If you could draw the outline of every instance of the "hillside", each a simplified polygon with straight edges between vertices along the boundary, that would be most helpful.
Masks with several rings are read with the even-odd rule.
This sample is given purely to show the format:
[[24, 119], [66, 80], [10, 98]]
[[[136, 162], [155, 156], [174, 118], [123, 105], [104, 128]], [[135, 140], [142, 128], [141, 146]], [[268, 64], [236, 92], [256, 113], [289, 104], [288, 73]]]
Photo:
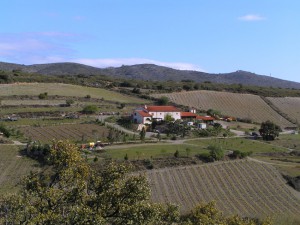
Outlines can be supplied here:
[[146, 174], [150, 183], [152, 192], [152, 200], [155, 202], [168, 202], [180, 205], [183, 212], [187, 212], [194, 207], [200, 202], [207, 202], [215, 200], [219, 209], [223, 211], [225, 215], [236, 214], [241, 216], [260, 217], [277, 214], [285, 214], [300, 215], [300, 201], [290, 190], [281, 176], [275, 168], [269, 165], [248, 160], [241, 160], [239, 161], [221, 162], [203, 165], [161, 169], [149, 171]]
[[195, 71], [188, 71], [178, 70], [151, 64], [142, 64], [130, 66], [123, 66], [115, 68], [108, 68], [102, 69], [75, 63], [63, 63], [41, 64], [29, 65], [27, 66], [23, 65], [0, 62], [0, 70], [8, 71], [19, 70], [30, 73], [36, 73], [44, 75], [98, 75], [106, 75], [112, 77], [127, 79], [147, 80], [166, 81], [171, 80], [175, 81], [188, 80], [192, 80], [196, 82], [203, 82], [207, 81], [215, 83], [232, 84], [238, 84], [256, 86], [290, 88], [300, 89], [300, 83], [274, 78], [267, 76], [259, 75], [249, 72], [239, 70], [235, 72], [215, 74]]
[[[132, 96], [130, 96], [115, 92], [104, 89], [98, 88], [87, 87], [76, 85], [67, 84], [59, 83], [15, 83], [11, 84], [0, 84], [0, 97], [17, 96], [37, 96], [41, 93], [47, 92], [48, 96], [82, 97], [89, 95], [93, 98], [104, 99], [108, 101], [120, 102], [125, 103], [138, 103], [142, 104], [149, 101]], [[26, 100], [24, 103], [26, 104]]]
[[170, 101], [178, 104], [183, 105], [190, 107], [194, 107], [197, 109], [206, 111], [210, 109], [218, 110], [223, 116], [230, 116], [235, 117], [241, 119], [249, 119], [255, 122], [260, 123], [265, 121], [270, 120], [274, 122], [282, 127], [288, 127], [295, 126], [280, 115], [273, 109], [260, 97], [256, 95], [248, 94], [243, 94], [223, 92], [210, 91], [200, 90], [202, 91], [179, 92], [171, 93], [157, 94], [151, 95], [158, 98], [162, 96], [168, 97]]
[[284, 113], [294, 121], [294, 123], [299, 123], [300, 121], [300, 98], [294, 97], [275, 98], [268, 97], [270, 98], [266, 98], [271, 101], [272, 104], [276, 107], [282, 112]]

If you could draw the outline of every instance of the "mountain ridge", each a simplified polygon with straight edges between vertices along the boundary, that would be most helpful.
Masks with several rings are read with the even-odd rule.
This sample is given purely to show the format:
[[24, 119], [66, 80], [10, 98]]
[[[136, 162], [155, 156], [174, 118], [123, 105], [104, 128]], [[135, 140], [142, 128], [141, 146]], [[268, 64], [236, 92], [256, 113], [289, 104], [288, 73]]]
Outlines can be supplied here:
[[77, 63], [69, 63], [71, 62], [60, 63], [38, 64], [28, 65], [0, 62], [0, 70], [7, 71], [20, 70], [24, 72], [55, 76], [60, 75], [72, 76], [73, 75], [104, 75], [118, 78], [129, 79], [166, 81], [171, 80], [176, 81], [189, 80], [197, 82], [206, 82], [230, 84], [237, 84], [255, 86], [270, 87], [291, 88], [300, 89], [300, 83], [292, 81], [285, 80], [264, 75], [259, 75], [254, 73], [241, 70], [229, 73], [210, 73], [187, 70], [178, 70], [162, 66], [158, 66], [153, 64], [140, 64], [128, 66], [100, 68]]

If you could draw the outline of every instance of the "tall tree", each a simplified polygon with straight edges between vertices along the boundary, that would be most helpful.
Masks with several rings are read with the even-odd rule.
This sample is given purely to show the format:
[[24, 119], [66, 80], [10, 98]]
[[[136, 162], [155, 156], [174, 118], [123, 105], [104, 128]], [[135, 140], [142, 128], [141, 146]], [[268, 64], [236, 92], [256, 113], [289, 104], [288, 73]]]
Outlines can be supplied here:
[[261, 124], [261, 128], [259, 130], [260, 134], [263, 138], [263, 139], [268, 141], [273, 140], [280, 135], [278, 133], [282, 131], [280, 127], [274, 123], [268, 120], [269, 121], [264, 122]]

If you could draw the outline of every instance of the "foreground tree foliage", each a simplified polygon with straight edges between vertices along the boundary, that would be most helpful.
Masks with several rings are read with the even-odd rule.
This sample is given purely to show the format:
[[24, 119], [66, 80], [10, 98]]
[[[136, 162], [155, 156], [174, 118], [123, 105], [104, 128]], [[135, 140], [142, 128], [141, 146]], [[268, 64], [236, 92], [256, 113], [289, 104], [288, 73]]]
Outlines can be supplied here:
[[201, 204], [188, 214], [184, 216], [180, 216], [179, 207], [174, 205], [164, 205], [150, 202], [150, 189], [145, 176], [140, 174], [129, 174], [130, 170], [129, 166], [122, 164], [110, 163], [107, 167], [100, 171], [95, 171], [91, 170], [87, 163], [82, 157], [77, 147], [71, 143], [65, 142], [57, 142], [52, 145], [48, 159], [50, 166], [40, 172], [31, 174], [24, 180], [22, 188], [18, 195], [7, 196], [1, 199], [0, 208], [0, 224], [187, 224], [230, 224], [234, 225], [271, 224], [269, 223], [259, 223], [254, 220], [249, 220], [243, 219], [237, 216], [228, 218], [224, 217], [217, 209], [214, 202], [207, 204]]

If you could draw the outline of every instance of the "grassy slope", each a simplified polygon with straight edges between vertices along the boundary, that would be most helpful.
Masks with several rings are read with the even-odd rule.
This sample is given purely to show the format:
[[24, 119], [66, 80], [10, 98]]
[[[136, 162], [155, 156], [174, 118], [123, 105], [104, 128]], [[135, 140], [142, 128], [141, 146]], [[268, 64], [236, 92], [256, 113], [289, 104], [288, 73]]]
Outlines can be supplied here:
[[286, 149], [278, 146], [278, 147], [252, 140], [237, 138], [229, 138], [225, 139], [205, 139], [193, 140], [187, 141], [182, 144], [159, 143], [155, 144], [140, 144], [128, 146], [110, 146], [106, 153], [106, 156], [111, 157], [115, 159], [123, 159], [126, 153], [130, 159], [147, 159], [158, 157], [173, 156], [175, 151], [178, 150], [181, 156], [186, 156], [187, 154], [186, 148], [190, 149], [189, 156], [193, 156], [200, 153], [208, 152], [207, 147], [210, 145], [219, 144], [226, 151], [239, 150], [243, 152], [250, 151], [254, 153], [265, 152], [285, 152]]
[[30, 171], [38, 170], [38, 164], [33, 160], [29, 159], [25, 157], [21, 157], [19, 153], [19, 147], [11, 145], [0, 145], [0, 194], [11, 193], [16, 192], [18, 189], [17, 185], [25, 175], [29, 175]]
[[103, 98], [106, 100], [119, 102], [126, 103], [145, 103], [145, 100], [129, 96], [99, 88], [94, 88], [82, 86], [66, 84], [58, 83], [16, 83], [12, 84], [0, 84], [0, 96], [26, 95], [31, 96], [37, 96], [41, 93], [47, 92], [49, 96], [56, 96], [54, 95], [63, 96], [67, 96], [84, 97], [89, 95], [93, 98], [97, 98], [99, 99]]

